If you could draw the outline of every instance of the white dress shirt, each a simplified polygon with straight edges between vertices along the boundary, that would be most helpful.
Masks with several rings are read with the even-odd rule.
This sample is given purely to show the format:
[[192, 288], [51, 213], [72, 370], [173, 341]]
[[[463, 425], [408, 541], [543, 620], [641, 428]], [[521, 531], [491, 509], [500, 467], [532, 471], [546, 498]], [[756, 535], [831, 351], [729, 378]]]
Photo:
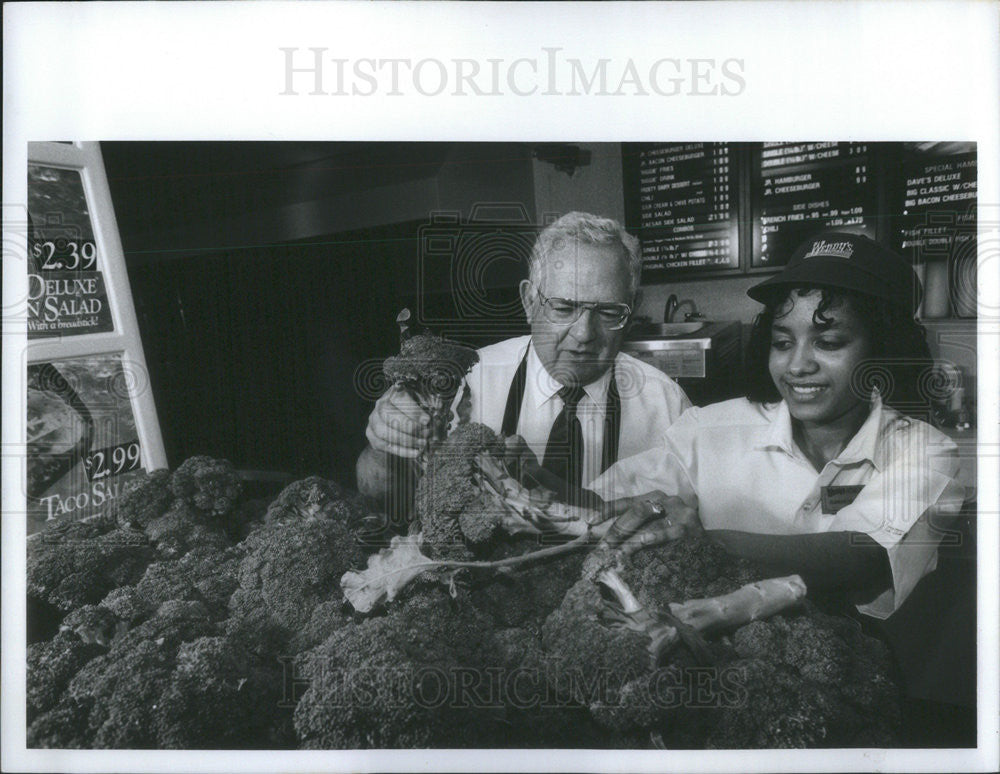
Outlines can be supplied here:
[[786, 403], [758, 405], [743, 398], [689, 410], [667, 430], [661, 447], [619, 462], [589, 487], [606, 500], [658, 490], [677, 495], [696, 508], [705, 529], [725, 529], [764, 534], [795, 534], [850, 530], [868, 534], [887, 550], [894, 586], [858, 609], [876, 618], [886, 618], [900, 606], [922, 576], [936, 568], [937, 546], [950, 518], [960, 509], [965, 490], [957, 483], [958, 458], [955, 443], [927, 423], [905, 417], [882, 403], [876, 394], [866, 421], [840, 454], [818, 472], [793, 441], [791, 418]]
[[[506, 340], [479, 350], [480, 359], [467, 376], [471, 400], [471, 419], [500, 433], [511, 383], [521, 361], [527, 352], [526, 382], [517, 429], [539, 461], [543, 459], [551, 428], [564, 403], [557, 393], [562, 386], [547, 372], [530, 343], [530, 335]], [[620, 444], [618, 458], [623, 459], [659, 445], [667, 429], [691, 404], [681, 388], [664, 373], [624, 353], [618, 353], [615, 362], [616, 380], [621, 402]], [[601, 473], [601, 457], [604, 438], [604, 421], [610, 377], [609, 371], [584, 388], [585, 394], [578, 405], [577, 414], [583, 431], [584, 443], [583, 482], [590, 482]]]

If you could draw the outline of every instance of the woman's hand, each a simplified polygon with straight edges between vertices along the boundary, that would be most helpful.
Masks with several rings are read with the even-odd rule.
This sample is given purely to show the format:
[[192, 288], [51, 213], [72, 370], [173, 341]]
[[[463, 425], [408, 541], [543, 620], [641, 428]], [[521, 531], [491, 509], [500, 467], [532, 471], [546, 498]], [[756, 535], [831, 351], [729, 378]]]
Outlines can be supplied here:
[[606, 504], [605, 516], [615, 519], [599, 547], [609, 549], [618, 549], [628, 555], [644, 547], [655, 545], [702, 533], [703, 529], [696, 509], [688, 505], [679, 497], [667, 495], [662, 492], [652, 492], [640, 496], [623, 498]]
[[394, 385], [379, 398], [370, 416], [366, 430], [366, 436], [372, 448], [377, 451], [408, 459], [414, 459], [424, 450], [431, 434], [430, 417], [409, 394], [404, 388]]

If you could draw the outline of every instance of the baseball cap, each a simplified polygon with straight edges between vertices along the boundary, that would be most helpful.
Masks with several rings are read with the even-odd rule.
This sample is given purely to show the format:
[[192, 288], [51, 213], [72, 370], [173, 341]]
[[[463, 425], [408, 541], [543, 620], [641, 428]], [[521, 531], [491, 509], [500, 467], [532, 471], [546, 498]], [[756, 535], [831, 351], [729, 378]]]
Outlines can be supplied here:
[[750, 288], [746, 293], [755, 300], [765, 304], [777, 291], [802, 286], [813, 286], [847, 290], [878, 298], [912, 312], [919, 305], [922, 295], [922, 286], [911, 265], [905, 259], [866, 236], [847, 232], [826, 231], [806, 240], [793, 253], [785, 267], [776, 275]]

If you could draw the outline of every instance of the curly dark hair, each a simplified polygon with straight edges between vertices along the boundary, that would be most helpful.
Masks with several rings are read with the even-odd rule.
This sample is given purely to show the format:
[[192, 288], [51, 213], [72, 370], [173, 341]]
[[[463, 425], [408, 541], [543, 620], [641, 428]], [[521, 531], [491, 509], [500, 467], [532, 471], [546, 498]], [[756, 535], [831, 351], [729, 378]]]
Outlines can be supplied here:
[[935, 371], [924, 328], [907, 310], [867, 295], [846, 290], [805, 285], [798, 287], [779, 288], [766, 302], [764, 309], [754, 320], [746, 352], [744, 393], [749, 400], [759, 403], [774, 403], [782, 399], [768, 371], [772, 323], [787, 314], [792, 291], [804, 294], [819, 291], [822, 295], [813, 317], [814, 324], [823, 327], [830, 324], [829, 311], [845, 304], [862, 322], [872, 347], [872, 356], [860, 364], [852, 376], [852, 381], [859, 395], [869, 395], [873, 387], [878, 387], [884, 403], [909, 416], [928, 421], [940, 376]]

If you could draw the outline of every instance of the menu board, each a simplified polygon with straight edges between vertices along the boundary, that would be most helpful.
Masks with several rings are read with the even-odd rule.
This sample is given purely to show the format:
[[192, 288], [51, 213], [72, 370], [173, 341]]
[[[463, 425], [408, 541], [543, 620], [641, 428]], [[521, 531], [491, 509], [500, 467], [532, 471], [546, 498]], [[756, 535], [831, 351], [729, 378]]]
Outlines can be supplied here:
[[119, 354], [107, 354], [34, 363], [27, 368], [27, 480], [28, 532], [37, 531], [46, 521], [88, 518], [102, 514], [119, 493], [124, 482], [141, 470], [141, 449], [130, 397], [141, 371], [126, 365]]
[[922, 277], [926, 291], [923, 314], [930, 317], [946, 316], [950, 311], [960, 317], [974, 317], [976, 304], [977, 222], [977, 159], [975, 143], [967, 142], [907, 142], [902, 145], [901, 164], [903, 181], [890, 210], [901, 215], [895, 219], [892, 236], [894, 249], [912, 260]]
[[779, 267], [784, 265], [798, 244], [819, 230], [827, 228], [849, 231], [875, 237], [877, 195], [871, 156], [871, 146], [863, 143], [836, 142], [764, 142], [755, 156], [752, 178], [752, 200], [755, 247], [751, 261], [751, 268]]
[[629, 143], [623, 145], [623, 168], [626, 197], [626, 226], [641, 239], [644, 270], [699, 273], [739, 269], [737, 201], [738, 194], [736, 152], [732, 143]]
[[80, 171], [36, 164], [28, 164], [29, 259], [27, 335], [29, 339], [72, 336], [113, 330], [110, 309]]

